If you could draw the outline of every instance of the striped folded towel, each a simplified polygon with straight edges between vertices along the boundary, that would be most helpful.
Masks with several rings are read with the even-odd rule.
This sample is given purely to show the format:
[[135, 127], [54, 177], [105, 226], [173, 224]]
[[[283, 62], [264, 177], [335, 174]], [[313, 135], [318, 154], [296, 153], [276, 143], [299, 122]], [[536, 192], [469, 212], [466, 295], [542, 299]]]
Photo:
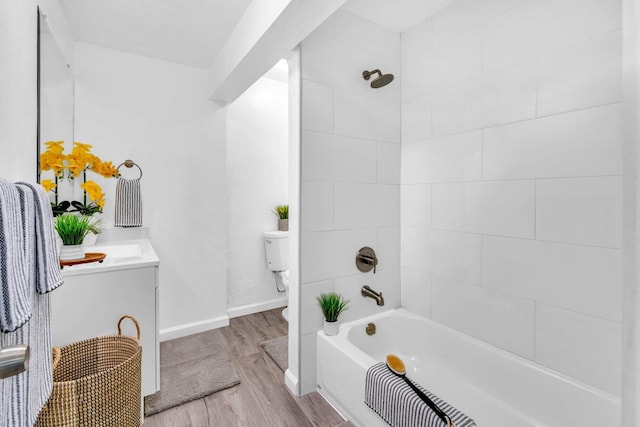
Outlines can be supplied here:
[[142, 206], [140, 182], [140, 178], [134, 179], [128, 179], [120, 177], [117, 182], [115, 204], [115, 221], [114, 225], [117, 227], [142, 227]]
[[27, 199], [29, 204], [33, 205], [30, 212], [33, 212], [26, 218], [34, 218], [35, 227], [24, 228], [31, 238], [24, 241], [31, 241], [34, 247], [31, 253], [35, 253], [36, 271], [35, 269], [36, 290], [41, 294], [50, 292], [58, 287], [63, 283], [57, 250], [56, 233], [54, 227], [53, 214], [49, 197], [42, 186], [25, 182], [19, 182], [15, 185]]
[[25, 250], [25, 236], [23, 228], [23, 203], [20, 190], [13, 184], [0, 179], [0, 302], [0, 331], [5, 332], [15, 331], [27, 322], [31, 316], [32, 310], [31, 292], [29, 279], [28, 260]]
[[[383, 361], [369, 368], [366, 375], [365, 390], [365, 403], [389, 424], [393, 427], [446, 427], [446, 425], [411, 388], [404, 380], [390, 371]], [[440, 398], [434, 395], [419, 385], [414, 384], [421, 390], [450, 418], [456, 427], [476, 427], [475, 421]]]

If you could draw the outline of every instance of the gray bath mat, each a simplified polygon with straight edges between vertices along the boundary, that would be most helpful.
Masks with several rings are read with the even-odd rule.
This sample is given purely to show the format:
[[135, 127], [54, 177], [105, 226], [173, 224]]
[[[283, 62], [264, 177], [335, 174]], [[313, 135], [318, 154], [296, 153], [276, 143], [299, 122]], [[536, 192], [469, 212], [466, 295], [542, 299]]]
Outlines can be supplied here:
[[233, 386], [240, 383], [240, 379], [230, 361], [229, 356], [222, 343], [223, 338], [218, 330], [213, 330], [160, 343], [160, 380], [161, 390], [155, 394], [145, 397], [145, 415], [148, 416]]
[[265, 351], [278, 366], [283, 372], [288, 368], [288, 336], [284, 336], [261, 343], [261, 345]]

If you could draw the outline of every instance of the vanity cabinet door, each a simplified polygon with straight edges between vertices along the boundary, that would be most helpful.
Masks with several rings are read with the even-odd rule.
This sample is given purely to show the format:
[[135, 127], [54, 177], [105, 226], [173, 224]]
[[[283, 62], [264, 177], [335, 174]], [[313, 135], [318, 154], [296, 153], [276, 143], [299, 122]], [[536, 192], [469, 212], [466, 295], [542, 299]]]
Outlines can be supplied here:
[[[142, 360], [142, 396], [155, 393], [159, 389], [158, 376], [158, 353], [156, 303], [156, 266], [78, 275], [66, 276], [64, 284], [53, 292], [51, 298], [51, 326], [53, 346], [61, 346], [97, 336], [117, 334], [117, 322], [122, 315], [129, 314], [135, 317], [141, 328]], [[123, 334], [135, 336], [135, 327], [131, 321], [123, 320]]]

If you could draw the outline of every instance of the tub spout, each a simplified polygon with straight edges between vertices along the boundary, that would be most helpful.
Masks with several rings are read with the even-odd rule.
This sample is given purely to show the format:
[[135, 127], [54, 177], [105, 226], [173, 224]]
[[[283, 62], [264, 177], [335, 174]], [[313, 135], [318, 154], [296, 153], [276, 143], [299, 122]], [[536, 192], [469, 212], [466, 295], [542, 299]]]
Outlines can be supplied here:
[[384, 306], [384, 300], [382, 294], [382, 292], [377, 292], [372, 289], [367, 285], [364, 285], [361, 290], [361, 294], [363, 297], [367, 297], [371, 298], [375, 300], [378, 306]]

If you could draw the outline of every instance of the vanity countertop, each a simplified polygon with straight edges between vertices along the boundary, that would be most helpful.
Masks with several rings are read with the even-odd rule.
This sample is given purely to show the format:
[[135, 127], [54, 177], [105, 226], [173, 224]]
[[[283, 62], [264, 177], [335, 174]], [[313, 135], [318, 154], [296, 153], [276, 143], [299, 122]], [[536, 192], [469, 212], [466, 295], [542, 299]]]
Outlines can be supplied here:
[[146, 267], [159, 265], [159, 259], [149, 240], [147, 239], [133, 239], [131, 240], [116, 240], [97, 243], [95, 246], [90, 246], [86, 248], [86, 252], [92, 252], [105, 253], [107, 256], [101, 264], [97, 262], [70, 266], [65, 266], [62, 270], [63, 277], [90, 274], [103, 272]]

